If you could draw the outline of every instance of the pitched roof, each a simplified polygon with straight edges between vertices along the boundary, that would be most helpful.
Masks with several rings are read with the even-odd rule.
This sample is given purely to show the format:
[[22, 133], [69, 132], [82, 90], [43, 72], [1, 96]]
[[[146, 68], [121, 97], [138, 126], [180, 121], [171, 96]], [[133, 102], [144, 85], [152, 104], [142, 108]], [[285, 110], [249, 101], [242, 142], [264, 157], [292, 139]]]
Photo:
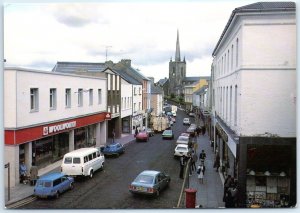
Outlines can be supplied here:
[[162, 94], [163, 93], [161, 88], [157, 86], [156, 86], [153, 84], [151, 84], [151, 94]]
[[296, 10], [296, 6], [295, 2], [259, 2], [255, 3], [236, 8], [233, 10], [231, 15], [228, 21], [214, 50], [213, 51], [212, 56], [215, 56], [215, 53], [218, 48], [234, 17], [236, 13], [242, 13], [259, 12], [259, 13], [271, 11], [294, 11]]
[[102, 72], [108, 67], [103, 63], [99, 63], [81, 62], [57, 62], [52, 71], [55, 72], [71, 73], [83, 71], [84, 72]]
[[170, 79], [167, 78], [163, 78], [165, 79], [160, 79], [157, 83], [162, 86]]
[[204, 79], [208, 80], [212, 77], [208, 76], [196, 76], [198, 77], [195, 76], [193, 77], [186, 77], [182, 80], [185, 81], [199, 81], [200, 79]]
[[194, 92], [196, 94], [200, 94], [204, 92], [208, 87], [208, 85], [205, 85], [203, 86]]
[[137, 85], [141, 85], [142, 83], [138, 81], [126, 72], [124, 72], [121, 70], [117, 70], [113, 69], [113, 71], [114, 71], [120, 75], [123, 79], [132, 84]]

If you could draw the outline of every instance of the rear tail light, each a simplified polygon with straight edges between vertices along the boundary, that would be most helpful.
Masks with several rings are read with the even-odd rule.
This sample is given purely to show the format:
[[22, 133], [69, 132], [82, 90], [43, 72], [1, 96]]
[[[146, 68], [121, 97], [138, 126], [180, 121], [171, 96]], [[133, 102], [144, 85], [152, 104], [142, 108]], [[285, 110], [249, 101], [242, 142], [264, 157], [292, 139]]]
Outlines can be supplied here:
[[134, 190], [136, 190], [136, 187], [131, 185], [130, 184], [129, 189]]
[[154, 189], [153, 188], [149, 188], [148, 187], [147, 192], [152, 193], [154, 192]]

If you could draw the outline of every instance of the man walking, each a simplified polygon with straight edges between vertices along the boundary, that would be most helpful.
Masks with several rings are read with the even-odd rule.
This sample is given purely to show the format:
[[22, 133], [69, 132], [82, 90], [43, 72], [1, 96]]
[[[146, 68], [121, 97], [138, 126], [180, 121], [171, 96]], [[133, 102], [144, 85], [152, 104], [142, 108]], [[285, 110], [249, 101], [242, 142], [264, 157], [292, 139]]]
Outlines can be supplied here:
[[182, 155], [180, 158], [180, 162], [179, 160], [180, 164], [180, 171], [179, 178], [183, 179], [184, 165], [185, 165], [184, 158]]
[[199, 155], [199, 159], [204, 166], [204, 162], [206, 157], [206, 154], [203, 149], [202, 151]]

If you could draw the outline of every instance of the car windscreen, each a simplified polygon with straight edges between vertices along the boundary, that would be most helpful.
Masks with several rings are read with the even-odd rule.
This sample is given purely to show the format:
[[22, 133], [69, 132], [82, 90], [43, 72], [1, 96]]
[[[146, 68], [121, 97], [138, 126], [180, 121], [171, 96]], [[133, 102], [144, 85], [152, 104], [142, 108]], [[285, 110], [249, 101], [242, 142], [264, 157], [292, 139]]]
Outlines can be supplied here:
[[135, 180], [134, 182], [145, 183], [145, 184], [149, 184], [153, 183], [154, 178], [153, 176], [145, 175], [139, 175]]
[[188, 137], [181, 136], [177, 139], [180, 141], [184, 141], [188, 142], [189, 138], [188, 140]]
[[181, 151], [187, 151], [187, 148], [185, 147], [177, 147], [176, 150]]

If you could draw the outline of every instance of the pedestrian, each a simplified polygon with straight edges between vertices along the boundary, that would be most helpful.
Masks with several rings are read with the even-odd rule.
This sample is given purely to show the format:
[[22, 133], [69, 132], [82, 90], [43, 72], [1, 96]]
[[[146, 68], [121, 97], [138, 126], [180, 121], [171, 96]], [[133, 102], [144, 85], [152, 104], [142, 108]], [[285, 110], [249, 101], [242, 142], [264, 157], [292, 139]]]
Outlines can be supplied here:
[[201, 130], [199, 126], [197, 126], [196, 131], [198, 136], [200, 136]]
[[202, 164], [200, 164], [197, 169], [198, 178], [199, 182], [203, 184], [204, 175], [205, 171], [205, 166]]
[[112, 133], [112, 143], [116, 142], [115, 141], [115, 130], [113, 128]]
[[183, 156], [180, 156], [180, 171], [179, 178], [183, 179], [184, 165], [185, 165], [184, 158]]
[[137, 126], [135, 130], [135, 135], [134, 136], [136, 137], [138, 133], [138, 131]]
[[205, 135], [206, 129], [204, 125], [202, 128], [202, 135]]
[[22, 183], [26, 184], [26, 181], [25, 180], [27, 176], [27, 168], [24, 162], [25, 161], [22, 161], [19, 167], [20, 179], [20, 183]]
[[30, 169], [30, 183], [31, 185], [35, 185], [36, 182], [38, 178], [38, 168], [33, 161], [31, 168]]
[[216, 168], [216, 172], [220, 171], [219, 170], [220, 164], [220, 156], [218, 150], [216, 151], [216, 155], [214, 163], [214, 168]]
[[225, 200], [226, 196], [228, 196], [227, 192], [229, 188], [233, 182], [233, 177], [232, 179], [231, 175], [228, 175], [224, 182], [224, 189], [223, 198], [223, 202], [225, 202], [226, 198]]
[[225, 207], [228, 208], [233, 208], [235, 207], [235, 203], [237, 191], [236, 187], [234, 182], [231, 182], [230, 185], [225, 194]]
[[192, 164], [191, 168], [192, 166], [192, 171], [196, 171], [196, 164], [198, 157], [197, 159], [197, 155], [193, 149], [192, 156]]
[[192, 152], [190, 152], [189, 154], [188, 152], [187, 159], [188, 164], [187, 164], [189, 167], [189, 174], [191, 177], [192, 173], [192, 163], [193, 159], [192, 156]]
[[204, 150], [202, 150], [202, 151], [199, 155], [199, 159], [202, 164], [204, 164], [205, 158], [206, 158], [206, 154]]

